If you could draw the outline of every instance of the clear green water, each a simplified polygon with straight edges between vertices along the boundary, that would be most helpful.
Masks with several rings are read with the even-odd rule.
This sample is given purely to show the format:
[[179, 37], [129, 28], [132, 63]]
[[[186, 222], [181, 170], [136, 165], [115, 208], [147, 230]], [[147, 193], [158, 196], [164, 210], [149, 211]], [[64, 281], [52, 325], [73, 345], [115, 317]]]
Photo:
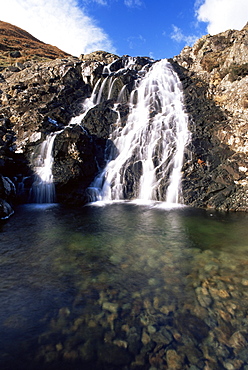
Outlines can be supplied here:
[[240, 370], [248, 366], [248, 358], [242, 351], [247, 348], [248, 330], [248, 215], [240, 213], [223, 213], [187, 208], [167, 209], [124, 203], [101, 206], [89, 206], [78, 209], [70, 209], [55, 205], [50, 207], [29, 205], [20, 207], [12, 218], [2, 225], [0, 231], [0, 369], [165, 369], [169, 367], [171, 354], [177, 354], [178, 369], [203, 369], [210, 361], [213, 369], [232, 368], [234, 361], [240, 361]]

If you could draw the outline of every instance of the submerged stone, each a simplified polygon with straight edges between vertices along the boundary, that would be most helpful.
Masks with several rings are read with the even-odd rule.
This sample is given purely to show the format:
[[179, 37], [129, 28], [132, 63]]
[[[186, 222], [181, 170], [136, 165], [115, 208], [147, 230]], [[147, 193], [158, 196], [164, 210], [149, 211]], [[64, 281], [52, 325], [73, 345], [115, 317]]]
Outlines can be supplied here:
[[129, 352], [123, 348], [120, 347], [113, 344], [105, 344], [99, 346], [98, 349], [97, 353], [99, 361], [106, 364], [123, 367], [131, 363], [131, 362], [133, 358]]

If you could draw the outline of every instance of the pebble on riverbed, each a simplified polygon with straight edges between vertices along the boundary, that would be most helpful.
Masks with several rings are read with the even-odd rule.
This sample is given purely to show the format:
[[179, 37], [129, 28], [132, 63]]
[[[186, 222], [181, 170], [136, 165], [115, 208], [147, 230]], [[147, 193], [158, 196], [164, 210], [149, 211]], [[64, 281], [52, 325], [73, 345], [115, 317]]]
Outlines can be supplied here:
[[[185, 278], [184, 285], [178, 285], [178, 279], [168, 278], [168, 272], [165, 268], [165, 275], [160, 277], [162, 284], [158, 282], [158, 278], [149, 278], [146, 287], [139, 290], [120, 289], [101, 284], [101, 288], [96, 284], [89, 280], [87, 290], [87, 297], [83, 292], [76, 299], [73, 307], [62, 307], [57, 316], [50, 321], [50, 330], [40, 336], [40, 348], [35, 358], [51, 364], [62, 359], [70, 366], [74, 363], [79, 363], [83, 366], [96, 369], [151, 370], [159, 369], [164, 370], [248, 370], [248, 336], [247, 321], [248, 303], [246, 297], [248, 286], [247, 280], [235, 272], [241, 269], [238, 259], [234, 268], [234, 261], [223, 265], [222, 257], [226, 260], [226, 256], [214, 257], [214, 262], [209, 260], [213, 259], [213, 252], [203, 253], [199, 250], [195, 256], [195, 269]], [[98, 294], [90, 294], [91, 290], [98, 290]], [[132, 262], [124, 268], [128, 272]], [[80, 306], [80, 301], [85, 304]]]

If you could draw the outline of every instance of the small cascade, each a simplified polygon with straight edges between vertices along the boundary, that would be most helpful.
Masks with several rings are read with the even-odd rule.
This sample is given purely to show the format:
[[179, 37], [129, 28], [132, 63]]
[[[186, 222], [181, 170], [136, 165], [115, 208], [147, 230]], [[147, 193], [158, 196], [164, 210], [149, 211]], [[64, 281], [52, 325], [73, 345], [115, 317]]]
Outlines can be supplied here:
[[[181, 197], [181, 171], [185, 147], [189, 139], [188, 124], [188, 117], [184, 110], [182, 86], [178, 77], [171, 65], [166, 59], [153, 63], [151, 67], [144, 67], [140, 73], [140, 77], [136, 82], [136, 87], [129, 96], [129, 113], [126, 124], [121, 128], [117, 121], [116, 128], [109, 137], [119, 155], [113, 157], [109, 156], [107, 165], [103, 172], [98, 175], [89, 190], [95, 200], [113, 200], [132, 199], [165, 201], [169, 203], [178, 203], [183, 201]], [[115, 80], [107, 76], [99, 88], [99, 92], [96, 102], [100, 102], [102, 98], [102, 92], [109, 83], [109, 99]], [[121, 103], [126, 86], [123, 86], [119, 94], [117, 103]], [[132, 58], [127, 64], [128, 68], [133, 68], [135, 62]]]
[[58, 132], [48, 135], [47, 138], [40, 145], [37, 150], [33, 155], [31, 159], [31, 164], [35, 174], [35, 180], [32, 185], [30, 192], [30, 202], [35, 203], [51, 203], [55, 202], [55, 189], [53, 181], [52, 167], [53, 163], [53, 156], [52, 154], [53, 146], [56, 135]]

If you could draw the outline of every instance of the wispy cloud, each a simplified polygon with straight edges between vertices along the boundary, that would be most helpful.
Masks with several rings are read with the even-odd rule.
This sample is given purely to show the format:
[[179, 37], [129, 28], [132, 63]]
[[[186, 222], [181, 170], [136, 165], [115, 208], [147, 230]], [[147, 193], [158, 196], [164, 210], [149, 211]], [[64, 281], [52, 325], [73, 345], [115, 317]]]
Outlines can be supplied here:
[[[123, 2], [127, 7], [132, 8], [139, 7], [143, 5], [143, 1], [141, 0], [124, 0]], [[101, 5], [110, 5], [111, 1], [112, 0], [83, 0], [84, 3], [87, 3], [94, 2]], [[115, 1], [119, 1], [121, 0], [117, 0]]]
[[207, 22], [207, 29], [208, 33], [213, 34], [219, 33], [229, 29], [237, 29], [239, 30], [243, 28], [248, 20], [248, 0], [204, 0], [199, 3], [199, 0], [197, 0], [196, 7], [196, 16], [198, 21]]
[[124, 0], [124, 4], [128, 7], [138, 7], [143, 5], [143, 2], [140, 0]]
[[[88, 53], [95, 50], [103, 50], [116, 52], [109, 37], [96, 23], [93, 19], [88, 16], [83, 9], [79, 7], [77, 0], [8, 0], [1, 3], [1, 20], [5, 21], [20, 27], [27, 31], [37, 38], [46, 43], [52, 44], [73, 55], [78, 56], [83, 53]], [[103, 4], [104, 0], [97, 0]]]
[[96, 3], [100, 5], [104, 5], [102, 6], [108, 5], [108, 1], [106, 0], [83, 0], [83, 2], [87, 4], [92, 3], [90, 2]]
[[132, 36], [128, 37], [127, 41], [128, 43], [128, 45], [130, 49], [134, 49], [138, 47], [140, 44], [144, 44], [146, 41], [146, 39], [141, 35], [137, 35], [139, 36]]
[[153, 52], [149, 52], [149, 56], [151, 59], [155, 59], [154, 54]]
[[173, 31], [170, 36], [171, 36], [171, 39], [179, 43], [183, 43], [186, 45], [190, 46], [194, 44], [195, 42], [199, 37], [200, 36], [192, 35], [185, 35], [180, 28], [174, 25], [172, 25]]
[[101, 5], [107, 5], [107, 1], [105, 0], [92, 0], [95, 2]]

